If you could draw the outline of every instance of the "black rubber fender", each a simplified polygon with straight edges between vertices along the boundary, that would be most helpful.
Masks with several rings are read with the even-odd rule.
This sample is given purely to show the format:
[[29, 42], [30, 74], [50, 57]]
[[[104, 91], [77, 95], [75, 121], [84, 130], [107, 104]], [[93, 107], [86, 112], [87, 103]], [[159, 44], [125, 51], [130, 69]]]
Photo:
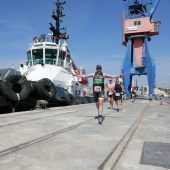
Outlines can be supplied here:
[[70, 105], [74, 105], [78, 104], [78, 103], [74, 96], [68, 92], [66, 91], [64, 91], [67, 104]]
[[37, 96], [37, 82], [31, 82], [30, 80], [30, 85], [31, 93], [30, 91], [31, 95], [34, 94], [32, 95]]
[[2, 80], [0, 80], [0, 95], [2, 95], [1, 88]]
[[4, 96], [8, 99], [14, 101], [22, 101], [26, 99], [30, 93], [30, 84], [26, 78], [27, 77], [25, 77], [21, 75], [9, 75], [9, 76], [2, 80], [1, 85], [1, 91]]
[[0, 70], [0, 77], [1, 79], [5, 79], [9, 76], [14, 75], [21, 75], [21, 73], [15, 69], [11, 68], [6, 68], [8, 69], [4, 69]]
[[54, 84], [51, 80], [47, 78], [44, 78], [40, 80], [37, 82], [37, 90], [38, 94], [41, 98], [45, 100], [49, 100], [55, 98], [56, 93], [56, 89]]

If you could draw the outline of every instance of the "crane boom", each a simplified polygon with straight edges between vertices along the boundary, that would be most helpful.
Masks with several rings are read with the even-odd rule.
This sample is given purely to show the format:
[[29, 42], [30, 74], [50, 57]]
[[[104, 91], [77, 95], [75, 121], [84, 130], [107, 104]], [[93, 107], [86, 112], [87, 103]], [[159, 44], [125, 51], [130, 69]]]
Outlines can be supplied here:
[[149, 14], [150, 19], [152, 19], [153, 16], [155, 11], [157, 8], [160, 1], [161, 0], [154, 0], [153, 5], [152, 3], [152, 8], [150, 9]]

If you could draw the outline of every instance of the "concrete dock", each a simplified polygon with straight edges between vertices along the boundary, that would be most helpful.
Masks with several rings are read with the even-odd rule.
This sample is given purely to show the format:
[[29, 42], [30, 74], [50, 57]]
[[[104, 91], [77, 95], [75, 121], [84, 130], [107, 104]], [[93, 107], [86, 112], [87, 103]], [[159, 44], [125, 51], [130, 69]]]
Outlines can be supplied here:
[[20, 112], [0, 115], [0, 170], [98, 170], [112, 170], [163, 170], [170, 169], [170, 104], [164, 101], [162, 106], [160, 102], [155, 100], [151, 101], [147, 100], [138, 99], [134, 102], [128, 100], [126, 101], [119, 112], [108, 108], [108, 102], [104, 102], [104, 118], [102, 126], [98, 124], [97, 115], [97, 111], [94, 103], [62, 107], [52, 108], [44, 110], [37, 110], [24, 112]]

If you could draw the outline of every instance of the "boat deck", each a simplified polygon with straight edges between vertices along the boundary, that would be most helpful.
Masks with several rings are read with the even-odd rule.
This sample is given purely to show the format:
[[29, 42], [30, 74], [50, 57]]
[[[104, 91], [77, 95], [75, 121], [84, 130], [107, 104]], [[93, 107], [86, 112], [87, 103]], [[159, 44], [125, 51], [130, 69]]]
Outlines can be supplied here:
[[94, 103], [62, 107], [52, 108], [44, 110], [37, 110], [24, 112], [20, 112], [0, 115], [0, 139], [1, 143], [0, 148], [0, 169], [4, 170], [87, 170], [107, 169], [122, 170], [159, 170], [170, 169], [170, 104], [164, 102], [161, 106], [159, 101], [153, 101], [138, 99], [134, 102], [128, 100], [126, 101], [119, 112], [108, 108], [108, 102], [104, 102], [104, 120], [102, 125], [98, 125], [97, 115], [97, 111]]

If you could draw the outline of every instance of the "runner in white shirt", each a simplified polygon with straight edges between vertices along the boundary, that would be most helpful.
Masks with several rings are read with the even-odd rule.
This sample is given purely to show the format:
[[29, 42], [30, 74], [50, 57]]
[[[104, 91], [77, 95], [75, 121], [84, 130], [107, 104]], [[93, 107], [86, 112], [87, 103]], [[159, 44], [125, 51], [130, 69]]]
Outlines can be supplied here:
[[110, 104], [110, 109], [114, 110], [113, 109], [114, 95], [114, 91], [115, 83], [112, 82], [112, 79], [109, 79], [109, 82], [107, 86], [107, 90], [108, 94], [107, 93], [108, 101]]

